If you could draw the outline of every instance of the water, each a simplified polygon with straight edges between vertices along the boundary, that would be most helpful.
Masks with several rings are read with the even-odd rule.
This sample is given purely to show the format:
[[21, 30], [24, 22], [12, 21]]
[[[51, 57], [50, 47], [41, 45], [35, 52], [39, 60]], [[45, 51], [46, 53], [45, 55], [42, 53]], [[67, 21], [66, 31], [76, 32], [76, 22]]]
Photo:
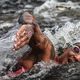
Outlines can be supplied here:
[[[19, 27], [19, 23], [18, 25], [17, 20], [19, 16], [22, 12], [27, 10], [32, 12], [36, 17], [38, 21], [38, 22], [41, 26], [41, 28], [43, 31], [45, 35], [47, 35], [55, 46], [56, 49], [56, 51], [59, 46], [66, 47], [67, 45], [67, 43], [72, 44], [76, 42], [80, 42], [80, 21], [78, 20], [80, 20], [79, 16], [80, 18], [79, 12], [80, 14], [80, 7], [79, 3], [69, 2], [59, 2], [51, 0], [50, 1], [46, 1], [43, 5], [40, 6], [35, 3], [30, 4], [30, 2], [28, 5], [24, 4], [18, 4], [19, 6], [17, 10], [16, 11], [16, 7], [13, 8], [15, 9], [11, 9], [11, 6], [9, 10], [5, 9], [2, 9], [0, 19], [1, 19], [0, 24], [0, 42], [0, 70], [1, 70], [7, 66], [9, 63], [12, 67], [13, 66], [12, 64], [14, 64], [15, 64], [16, 60], [16, 58], [22, 55], [21, 53], [24, 51], [25, 51], [26, 48], [19, 50], [21, 51], [14, 52], [11, 50], [12, 48], [15, 36], [15, 34]], [[30, 72], [27, 72], [16, 78], [14, 79], [17, 80], [30, 80], [28, 79], [37, 80], [41, 80], [50, 70], [53, 66], [57, 66], [57, 64], [56, 64], [52, 61], [49, 63], [45, 63], [42, 61], [34, 65]], [[11, 80], [12, 78], [11, 78], [6, 75], [5, 76], [1, 76], [1, 80], [6, 80], [7, 78]], [[65, 11], [69, 12], [65, 15]], [[20, 54], [15, 54], [14, 56], [14, 53], [18, 53]], [[4, 3], [3, 1], [2, 3]]]

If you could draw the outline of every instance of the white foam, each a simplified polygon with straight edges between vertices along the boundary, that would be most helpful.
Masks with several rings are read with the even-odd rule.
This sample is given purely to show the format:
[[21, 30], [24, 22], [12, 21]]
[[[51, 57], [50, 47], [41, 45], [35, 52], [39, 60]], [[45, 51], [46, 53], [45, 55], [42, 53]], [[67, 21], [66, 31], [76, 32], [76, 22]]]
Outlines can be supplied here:
[[0, 28], [8, 27], [12, 27], [13, 25], [13, 23], [9, 22], [5, 22], [1, 24], [0, 23]]
[[34, 11], [34, 15], [38, 17], [39, 17], [39, 16], [43, 18], [43, 20], [46, 18], [50, 19], [50, 22], [54, 16], [55, 17], [60, 13], [67, 10], [76, 9], [74, 10], [79, 9], [80, 9], [80, 7], [79, 3], [76, 3], [69, 1], [65, 3], [66, 2], [60, 2], [53, 0], [47, 0], [44, 4], [40, 6], [35, 8]]
[[[80, 41], [80, 22], [78, 22], [75, 24], [71, 22], [66, 22], [65, 25], [64, 25], [60, 28], [58, 30], [57, 29], [55, 34], [52, 34], [50, 30], [47, 28], [46, 27], [44, 32], [55, 46], [59, 45], [60, 44], [63, 46], [61, 47], [65, 47], [65, 44], [68, 43], [72, 44], [78, 41], [79, 43]], [[58, 27], [56, 26], [58, 25], [54, 26], [54, 27]]]

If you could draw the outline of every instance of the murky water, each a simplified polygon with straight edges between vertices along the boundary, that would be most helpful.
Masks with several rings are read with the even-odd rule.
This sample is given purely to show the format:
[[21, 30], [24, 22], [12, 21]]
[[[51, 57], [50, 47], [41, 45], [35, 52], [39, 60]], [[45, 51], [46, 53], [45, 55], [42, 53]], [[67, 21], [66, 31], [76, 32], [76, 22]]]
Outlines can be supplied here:
[[[10, 49], [12, 48], [15, 35], [16, 31], [18, 30], [19, 26], [17, 22], [19, 16], [22, 12], [27, 10], [28, 11], [32, 12], [36, 17], [45, 35], [47, 35], [55, 46], [56, 49], [61, 46], [61, 47], [65, 47], [69, 46], [66, 44], [68, 43], [72, 45], [76, 42], [80, 42], [80, 20], [80, 7], [79, 2], [74, 3], [69, 1], [70, 2], [57, 2], [52, 0], [50, 1], [46, 1], [43, 5], [35, 3], [29, 4], [31, 3], [26, 4], [18, 3], [17, 10], [15, 6], [11, 6], [12, 3], [11, 3], [8, 5], [7, 6], [8, 2], [7, 3], [3, 2], [4, 4], [4, 6], [2, 6], [0, 18], [0, 50], [0, 69], [1, 71], [4, 67], [5, 69], [7, 65], [10, 64], [13, 66], [12, 64], [14, 64], [16, 63], [16, 57], [18, 57], [22, 55], [23, 54], [15, 54], [14, 56], [14, 53], [23, 53], [21, 52], [25, 51], [25, 48], [19, 51], [15, 52], [14, 52]], [[57, 65], [52, 61], [49, 63], [45, 63], [42, 61], [35, 65], [34, 65], [33, 69], [30, 70], [32, 71], [23, 74], [20, 76], [14, 79], [9, 77], [6, 75], [2, 77], [2, 75], [1, 76], [1, 80], [7, 80], [5, 79], [14, 80], [40, 80], [49, 72], [52, 67]], [[3, 70], [1, 73], [2, 74], [2, 73], [6, 74]]]

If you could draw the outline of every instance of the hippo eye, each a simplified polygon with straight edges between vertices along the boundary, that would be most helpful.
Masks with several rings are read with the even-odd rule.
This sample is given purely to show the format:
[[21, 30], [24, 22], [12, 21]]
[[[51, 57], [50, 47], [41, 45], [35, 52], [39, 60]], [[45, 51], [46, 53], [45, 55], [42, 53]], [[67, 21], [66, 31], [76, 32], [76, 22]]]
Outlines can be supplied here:
[[73, 49], [75, 53], [80, 53], [80, 48], [78, 46], [74, 46], [74, 48]]

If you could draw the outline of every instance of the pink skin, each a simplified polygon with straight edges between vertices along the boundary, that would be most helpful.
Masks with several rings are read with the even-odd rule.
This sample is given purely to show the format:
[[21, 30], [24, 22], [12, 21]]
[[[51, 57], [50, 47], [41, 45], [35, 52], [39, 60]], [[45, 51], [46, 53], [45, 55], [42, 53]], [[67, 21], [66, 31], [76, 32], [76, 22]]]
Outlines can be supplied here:
[[57, 56], [57, 54], [54, 60], [58, 63], [63, 64], [68, 64], [70, 62], [80, 61], [80, 53], [78, 53], [74, 52], [73, 48], [66, 48], [68, 49], [64, 49], [64, 53], [60, 56]]
[[[21, 26], [17, 33], [16, 34], [15, 40], [14, 43], [13, 50], [17, 50], [29, 43], [30, 39], [32, 36], [33, 34], [34, 36], [33, 32], [36, 33], [42, 33], [40, 28], [38, 24], [36, 23], [35, 22], [35, 26], [33, 30], [33, 24], [32, 27], [30, 23], [30, 25], [28, 24], [24, 25], [26, 24], [22, 25]], [[27, 28], [28, 26], [31, 30], [30, 31], [26, 30]]]

